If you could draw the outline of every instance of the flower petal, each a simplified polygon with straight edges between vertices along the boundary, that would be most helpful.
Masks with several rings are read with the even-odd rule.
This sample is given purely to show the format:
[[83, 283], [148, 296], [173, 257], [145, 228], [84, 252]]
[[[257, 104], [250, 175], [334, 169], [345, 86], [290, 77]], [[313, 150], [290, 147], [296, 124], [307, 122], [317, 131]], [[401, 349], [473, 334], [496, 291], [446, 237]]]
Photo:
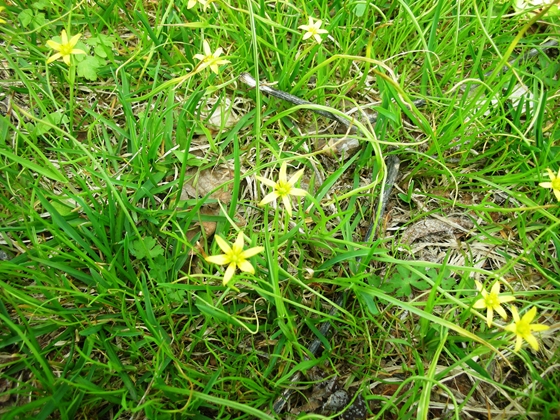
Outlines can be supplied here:
[[227, 254], [232, 252], [230, 251], [232, 250], [229, 244], [222, 238], [218, 235], [215, 235], [215, 239], [218, 245], [223, 252]]
[[553, 189], [553, 192], [558, 201], [560, 201], [560, 191], [556, 189]]
[[260, 176], [255, 176], [255, 178], [259, 180], [262, 183], [270, 187], [275, 188], [276, 186], [276, 182]]
[[517, 336], [516, 338], [516, 342], [514, 350], [516, 352], [520, 350], [522, 346], [523, 341], [521, 336]]
[[537, 351], [539, 347], [538, 341], [537, 340], [533, 335], [529, 334], [524, 337], [525, 339], [533, 349], [533, 350]]
[[47, 58], [46, 64], [49, 64], [55, 61], [59, 58], [63, 56], [62, 55], [61, 53], [56, 53], [53, 55], [48, 59]]
[[296, 182], [300, 179], [304, 172], [304, 169], [302, 169], [298, 171], [289, 179], [288, 183], [293, 186]]
[[505, 310], [499, 305], [495, 307], [496, 312], [505, 320], [507, 320], [507, 314]]
[[479, 292], [483, 290], [483, 286], [479, 281], [475, 280], [475, 285], [477, 289]]
[[[520, 320], [518, 311], [515, 305], [510, 307], [510, 312], [511, 312], [515, 323], [519, 322]], [[515, 331], [514, 329], [513, 333]]]
[[538, 184], [540, 185], [538, 186], [545, 188], [552, 188], [552, 183], [550, 182], [542, 182]]
[[491, 289], [491, 293], [498, 295], [500, 291], [500, 284], [499, 282], [495, 282]]
[[488, 327], [491, 327], [492, 322], [493, 318], [493, 308], [489, 307], [487, 311], [487, 323]]
[[309, 193], [306, 190], [298, 188], [292, 188], [289, 194], [295, 196], [305, 196]]
[[276, 200], [279, 196], [277, 192], [275, 190], [264, 197], [258, 205], [260, 206], [264, 206], [264, 205]]
[[205, 39], [203, 42], [203, 47], [204, 55], [207, 57], [212, 55], [212, 53], [209, 44]]
[[284, 206], [289, 217], [292, 217], [292, 209], [291, 202], [289, 196], [283, 196], [282, 199]]
[[531, 330], [536, 332], [549, 330], [551, 328], [547, 325], [541, 324], [533, 324], [531, 325], [530, 326]]
[[241, 255], [242, 257], [247, 259], [264, 251], [264, 247], [260, 246], [256, 247], [254, 247], [246, 250], [241, 253]]
[[72, 48], [77, 44], [81, 36], [81, 34], [77, 34], [73, 36], [68, 43], [70, 44]]
[[284, 161], [281, 165], [279, 173], [279, 181], [287, 181], [287, 174], [286, 176], [287, 168], [287, 163], [285, 162]]
[[486, 303], [485, 299], [479, 299], [473, 304], [473, 308], [478, 309], [482, 309], [486, 308]]
[[239, 262], [238, 266], [241, 271], [250, 273], [251, 274], [255, 274], [255, 270], [251, 263], [248, 261], [246, 260]]
[[224, 273], [223, 284], [225, 286], [231, 280], [235, 272], [236, 266], [236, 264], [235, 263], [231, 263], [226, 270], [225, 275]]
[[234, 249], [242, 250], [244, 246], [244, 236], [242, 231], [240, 231], [233, 246], [233, 250]]
[[505, 303], [510, 302], [515, 300], [517, 299], [513, 296], [509, 296], [505, 295], [507, 296], [499, 296], [499, 303]]
[[63, 29], [61, 33], [61, 44], [63, 44], [63, 45], [68, 43], [68, 38], [67, 33], [65, 29]]
[[48, 46], [53, 49], [59, 51], [61, 48], [61, 44], [52, 40], [49, 40], [46, 42], [47, 46]]
[[528, 324], [530, 324], [533, 319], [534, 319], [536, 315], [537, 309], [534, 305], [527, 313], [523, 315], [522, 320]]
[[216, 264], [221, 265], [229, 264], [230, 260], [227, 256], [222, 254], [222, 255], [209, 256], [205, 257], [205, 261]]

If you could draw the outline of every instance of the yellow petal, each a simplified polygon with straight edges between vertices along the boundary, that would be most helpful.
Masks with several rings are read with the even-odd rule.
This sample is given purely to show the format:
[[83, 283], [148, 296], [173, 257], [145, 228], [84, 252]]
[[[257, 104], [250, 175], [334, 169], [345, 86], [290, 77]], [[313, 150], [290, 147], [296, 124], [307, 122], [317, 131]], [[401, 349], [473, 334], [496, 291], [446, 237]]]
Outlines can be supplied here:
[[241, 261], [238, 266], [241, 271], [247, 272], [251, 274], [254, 274], [255, 272], [254, 268], [250, 262], [246, 260], [245, 261]]
[[505, 320], [507, 320], [507, 315], [506, 311], [502, 307], [498, 305], [495, 309], [498, 314]]
[[287, 177], [286, 174], [287, 170], [287, 166], [286, 162], [283, 162], [281, 165], [279, 173], [279, 180], [282, 181], [287, 181]]
[[275, 191], [273, 191], [264, 197], [258, 205], [260, 206], [264, 206], [264, 205], [276, 200], [279, 196]]
[[48, 46], [53, 49], [59, 51], [61, 48], [61, 44], [52, 40], [49, 40], [46, 42], [47, 46]]
[[488, 327], [491, 327], [491, 325], [493, 318], [493, 310], [492, 308], [488, 308], [487, 315], [487, 323]]
[[264, 251], [264, 247], [260, 246], [256, 247], [255, 247], [245, 250], [241, 255], [242, 257], [247, 259]]
[[539, 347], [537, 339], [532, 335], [530, 334], [523, 338], [525, 338], [525, 339], [533, 349], [533, 350], [537, 351]]
[[243, 232], [239, 231], [238, 235], [234, 244], [234, 248], [237, 248], [238, 250], [242, 250], [244, 245], [244, 237]]
[[69, 67], [71, 63], [70, 56], [71, 55], [63, 55], [62, 57], [64, 62], [65, 62]]
[[235, 273], [236, 265], [235, 263], [231, 263], [226, 270], [225, 275], [224, 273], [223, 283], [224, 287], [230, 281], [234, 274]]
[[511, 312], [515, 323], [519, 322], [520, 320], [517, 308], [515, 306], [511, 306], [510, 309]]
[[550, 182], [542, 182], [538, 184], [540, 185], [538, 186], [545, 188], [552, 188], [552, 183]]
[[533, 319], [534, 319], [536, 315], [537, 309], [534, 305], [522, 318], [523, 321], [527, 322], [527, 324], [530, 324]]
[[255, 178], [259, 180], [262, 183], [270, 187], [274, 188], [276, 187], [276, 183], [273, 181], [263, 177], [259, 176], [255, 176]]
[[72, 47], [73, 48], [78, 42], [81, 36], [81, 34], [76, 34], [70, 39], [69, 43]]
[[543, 331], [550, 329], [550, 327], [546, 325], [542, 324], [533, 324], [531, 325], [530, 326], [531, 330], [536, 332]]
[[299, 179], [303, 175], [304, 171], [304, 169], [302, 169], [298, 171], [289, 179], [288, 183], [293, 186]]
[[520, 350], [522, 346], [523, 341], [521, 336], [517, 336], [516, 338], [516, 342], [514, 350], [516, 352]]
[[500, 291], [500, 284], [499, 282], [495, 282], [491, 289], [491, 293], [498, 295]]
[[485, 299], [479, 299], [473, 304], [473, 308], [478, 309], [482, 309], [486, 308], [486, 304]]
[[552, 170], [548, 168], [545, 170], [547, 170], [550, 180], [553, 181], [557, 178], [556, 177], [552, 171]]
[[292, 209], [291, 202], [289, 196], [284, 196], [283, 195], [282, 200], [287, 213], [291, 218], [292, 215]]
[[479, 292], [483, 290], [483, 286], [480, 282], [475, 280], [475, 285], [477, 289]]
[[59, 58], [62, 57], [62, 54], [58, 53], [56, 53], [50, 57], [47, 61], [46, 63], [49, 64], [55, 61]]
[[205, 259], [205, 261], [216, 264], [221, 265], [229, 264], [230, 260], [227, 256], [222, 254], [223, 255], [207, 256]]
[[229, 244], [222, 238], [218, 235], [215, 235], [215, 239], [218, 245], [223, 252], [227, 254], [231, 252], [231, 248]]
[[68, 42], [68, 38], [67, 33], [65, 29], [63, 29], [61, 33], [61, 44], [67, 44]]
[[553, 192], [558, 201], [560, 201], [560, 191], [556, 189], [553, 189]]
[[212, 53], [209, 44], [205, 39], [203, 42], [203, 47], [204, 55], [207, 57], [212, 55]]
[[308, 192], [305, 190], [297, 188], [292, 188], [289, 194], [295, 196], [306, 196]]

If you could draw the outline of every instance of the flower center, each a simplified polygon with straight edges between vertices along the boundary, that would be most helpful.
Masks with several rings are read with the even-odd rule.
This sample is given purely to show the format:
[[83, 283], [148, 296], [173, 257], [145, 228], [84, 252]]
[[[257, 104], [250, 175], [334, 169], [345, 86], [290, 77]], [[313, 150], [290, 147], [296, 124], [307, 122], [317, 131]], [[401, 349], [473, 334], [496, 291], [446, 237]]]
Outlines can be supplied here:
[[495, 308], [498, 306], [500, 306], [499, 298], [497, 294], [495, 293], [489, 293], [486, 298], [485, 301], [487, 307]]
[[531, 331], [530, 325], [529, 323], [522, 320], [520, 320], [520, 321], [516, 323], [516, 328], [517, 334], [523, 337], [530, 335]]
[[560, 178], [556, 178], [551, 182], [552, 184], [552, 188], [555, 190], [559, 190], [560, 192]]
[[73, 48], [74, 47], [70, 44], [68, 43], [66, 44], [62, 44], [60, 48], [60, 54], [64, 56], [71, 55]]
[[284, 197], [290, 194], [292, 187], [287, 181], [283, 181], [279, 180], [276, 184], [275, 188], [277, 193], [280, 197]]
[[234, 245], [230, 253], [228, 253], [227, 257], [229, 258], [229, 262], [232, 263], [236, 264], [238, 266], [245, 259], [241, 257], [242, 251], [242, 249], [240, 249]]

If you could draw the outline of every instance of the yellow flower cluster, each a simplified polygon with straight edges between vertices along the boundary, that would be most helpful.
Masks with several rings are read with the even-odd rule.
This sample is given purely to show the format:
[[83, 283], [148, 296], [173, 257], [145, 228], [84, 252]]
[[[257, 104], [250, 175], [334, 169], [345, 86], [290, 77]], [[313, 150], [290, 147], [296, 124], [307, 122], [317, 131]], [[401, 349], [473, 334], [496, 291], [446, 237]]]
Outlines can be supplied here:
[[[516, 306], [509, 307], [513, 317], [513, 322], [509, 325], [503, 327], [505, 331], [513, 333], [516, 337], [515, 351], [519, 351], [525, 339], [534, 350], [538, 350], [539, 346], [537, 338], [531, 333], [548, 330], [548, 326], [541, 324], [534, 324], [530, 323], [536, 318], [536, 307], [531, 308], [521, 319]], [[480, 282], [476, 281], [475, 284], [482, 297], [473, 303], [473, 308], [487, 310], [487, 324], [491, 327], [494, 310], [505, 320], [507, 320], [507, 313], [501, 305], [515, 300], [514, 296], [500, 296], [500, 285], [498, 281], [493, 285], [489, 293], [485, 290]]]
[[[254, 274], [255, 270], [251, 263], [247, 259], [263, 251], [265, 247], [257, 246], [243, 251], [244, 241], [243, 232], [239, 232], [236, 240], [231, 247], [221, 236], [215, 235], [216, 242], [224, 254], [204, 257], [207, 262], [228, 266], [224, 275], [223, 284], [226, 285], [232, 278], [237, 268], [242, 271]], [[287, 176], [287, 165], [284, 161], [280, 168], [278, 181], [273, 181], [259, 176], [255, 177], [264, 184], [272, 188], [272, 192], [263, 198], [258, 206], [263, 206], [280, 198], [284, 205], [287, 214], [292, 217], [292, 208], [290, 196], [305, 196], [308, 192], [294, 186], [304, 173], [303, 169], [298, 171], [288, 179]]]

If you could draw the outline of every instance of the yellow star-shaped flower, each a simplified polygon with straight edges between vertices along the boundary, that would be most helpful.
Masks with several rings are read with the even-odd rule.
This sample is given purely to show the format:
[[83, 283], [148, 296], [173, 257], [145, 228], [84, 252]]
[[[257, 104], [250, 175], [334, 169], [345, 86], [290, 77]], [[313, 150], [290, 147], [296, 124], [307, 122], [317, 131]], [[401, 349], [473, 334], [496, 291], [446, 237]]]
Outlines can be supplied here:
[[228, 265], [223, 280], [223, 285], [227, 285], [233, 276], [237, 268], [238, 268], [242, 271], [254, 274], [255, 270], [251, 263], [247, 259], [263, 251], [265, 247], [254, 247], [243, 251], [244, 241], [244, 237], [242, 232], [239, 232], [238, 236], [235, 242], [231, 247], [226, 241], [216, 234], [215, 239], [218, 245], [224, 254], [212, 256], [208, 256], [204, 259], [208, 262], [220, 265]]
[[482, 298], [478, 300], [474, 303], [473, 308], [480, 309], [487, 309], [487, 323], [490, 328], [493, 318], [493, 311], [496, 311], [505, 321], [507, 318], [507, 312], [502, 308], [501, 304], [513, 301], [516, 298], [512, 296], [500, 296], [500, 282], [495, 282], [489, 294], [486, 290], [485, 290], [480, 282], [475, 281], [476, 286], [478, 291], [480, 291]]
[[557, 175], [554, 174], [551, 169], [547, 168], [547, 170], [550, 180], [550, 182], [545, 182], [539, 183], [539, 186], [546, 188], [551, 188], [558, 201], [560, 201], [560, 168]]
[[322, 20], [313, 21], [315, 20], [311, 17], [309, 17], [309, 25], [302, 25], [297, 28], [306, 31], [303, 37], [303, 40], [313, 37], [317, 43], [321, 43], [322, 39], [320, 35], [328, 33], [328, 31], [320, 28], [322, 24]]
[[74, 35], [73, 37], [69, 39], [66, 30], [62, 30], [60, 38], [61, 38], [61, 43], [51, 40], [47, 40], [47, 45], [54, 50], [58, 52], [54, 54], [47, 60], [47, 65], [61, 57], [67, 65], [70, 65], [70, 56], [73, 54], [87, 54], [83, 50], [74, 48], [78, 42], [81, 34]]
[[287, 165], [284, 161], [280, 167], [279, 178], [277, 182], [258, 176], [256, 176], [257, 179], [269, 187], [273, 188], [272, 192], [265, 196], [259, 204], [260, 207], [277, 199], [277, 198], [281, 198], [283, 202], [287, 212], [290, 217], [292, 216], [292, 207], [289, 195], [298, 196], [306, 196], [307, 191], [294, 187], [295, 183], [300, 179], [303, 174], [304, 170], [302, 169], [298, 171], [288, 180], [287, 177]]
[[201, 60], [201, 63], [199, 65], [201, 69], [209, 66], [212, 71], [217, 74], [219, 70], [218, 66], [224, 64], [231, 62], [230, 61], [223, 59], [218, 58], [222, 53], [224, 49], [218, 48], [213, 54], [208, 43], [205, 39], [203, 45], [204, 54], [198, 54], [194, 55], [195, 59]]
[[522, 346], [523, 340], [527, 341], [534, 350], [538, 350], [539, 344], [532, 332], [544, 331], [549, 329], [549, 326], [541, 324], [531, 324], [536, 315], [536, 307], [531, 308], [520, 320], [520, 318], [516, 307], [512, 305], [511, 310], [514, 321], [515, 322], [503, 328], [507, 331], [514, 333], [516, 336], [516, 343], [514, 351], [518, 351]]

